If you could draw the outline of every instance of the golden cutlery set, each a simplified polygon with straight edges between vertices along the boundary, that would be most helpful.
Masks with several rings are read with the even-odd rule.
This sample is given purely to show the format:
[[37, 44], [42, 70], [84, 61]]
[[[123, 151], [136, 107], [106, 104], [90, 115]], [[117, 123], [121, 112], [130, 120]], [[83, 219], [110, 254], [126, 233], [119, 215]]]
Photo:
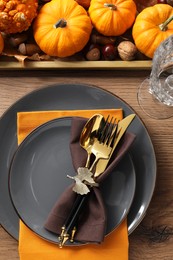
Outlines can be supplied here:
[[[96, 114], [87, 121], [81, 133], [80, 138], [80, 146], [87, 151], [87, 158], [86, 163], [84, 168], [82, 168], [83, 172], [80, 176], [81, 170], [80, 168], [77, 176], [73, 177], [68, 176], [76, 181], [76, 184], [74, 185], [73, 190], [78, 193], [74, 204], [61, 230], [61, 234], [59, 236], [59, 247], [62, 248], [66, 241], [70, 240], [70, 243], [74, 241], [75, 234], [77, 231], [77, 221], [87, 199], [87, 194], [93, 186], [97, 186], [97, 178], [104, 172], [107, 167], [110, 160], [119, 142], [126, 131], [128, 127], [134, 118], [136, 114], [131, 114], [120, 121], [116, 123], [116, 118], [110, 117], [109, 119], [109, 115], [106, 119], [100, 114]], [[82, 190], [83, 186], [87, 189]]]

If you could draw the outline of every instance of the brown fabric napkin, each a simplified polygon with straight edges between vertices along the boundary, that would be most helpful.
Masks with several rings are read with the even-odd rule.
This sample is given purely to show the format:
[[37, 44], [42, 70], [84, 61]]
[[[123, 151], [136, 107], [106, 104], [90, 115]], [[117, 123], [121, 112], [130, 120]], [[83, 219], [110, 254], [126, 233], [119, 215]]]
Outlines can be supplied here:
[[[94, 186], [91, 191], [88, 195], [87, 201], [79, 219], [77, 231], [75, 237], [76, 241], [95, 243], [101, 243], [104, 239], [106, 224], [106, 213], [102, 196], [100, 189]], [[45, 228], [50, 231], [57, 234], [61, 234], [61, 229], [66, 219], [69, 214], [73, 204], [76, 198], [77, 194], [72, 190], [73, 184], [68, 187], [57, 201], [51, 211], [49, 215], [45, 224]], [[87, 119], [81, 118], [75, 118], [72, 120], [71, 133], [71, 140], [70, 147], [72, 159], [75, 170], [79, 167], [84, 167], [86, 161], [87, 155], [86, 151], [81, 147], [79, 142], [80, 134]], [[102, 182], [107, 176], [116, 166], [128, 150], [135, 139], [135, 135], [131, 133], [126, 132], [123, 137], [116, 149], [108, 166], [103, 174], [96, 179], [98, 183]]]

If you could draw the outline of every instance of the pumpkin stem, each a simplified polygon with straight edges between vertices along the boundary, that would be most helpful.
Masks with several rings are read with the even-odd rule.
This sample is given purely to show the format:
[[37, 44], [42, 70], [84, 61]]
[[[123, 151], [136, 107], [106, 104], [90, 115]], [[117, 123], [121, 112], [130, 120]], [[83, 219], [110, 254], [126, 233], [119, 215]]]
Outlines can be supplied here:
[[160, 30], [162, 31], [166, 31], [167, 29], [167, 25], [173, 20], [173, 16], [170, 17], [163, 23], [159, 25]]
[[65, 19], [64, 21], [63, 17], [62, 19], [60, 19], [52, 26], [57, 29], [57, 28], [61, 27], [59, 28], [63, 28], [66, 27], [67, 23]]
[[104, 7], [107, 7], [111, 9], [112, 10], [117, 10], [117, 8], [114, 4], [108, 3], [104, 3]]

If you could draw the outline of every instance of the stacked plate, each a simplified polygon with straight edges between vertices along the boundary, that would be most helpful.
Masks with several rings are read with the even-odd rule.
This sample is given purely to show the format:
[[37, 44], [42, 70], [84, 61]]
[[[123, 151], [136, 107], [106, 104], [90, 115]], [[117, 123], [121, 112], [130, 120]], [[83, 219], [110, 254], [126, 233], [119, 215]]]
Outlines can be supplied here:
[[[52, 207], [65, 188], [70, 184], [70, 180], [65, 176], [75, 174], [71, 160], [69, 148], [70, 136], [71, 118], [61, 118], [50, 121], [42, 125], [33, 131], [22, 143], [18, 148], [17, 143], [17, 135], [16, 118], [17, 112], [28, 111], [65, 110], [77, 110], [122, 108], [125, 116], [135, 112], [122, 100], [109, 92], [94, 86], [75, 84], [57, 84], [40, 89], [22, 98], [6, 111], [0, 121], [0, 146], [1, 144], [0, 156], [0, 222], [7, 232], [17, 239], [19, 234], [19, 218], [32, 230], [37, 234], [47, 240], [54, 243], [58, 243], [57, 236], [45, 230], [43, 226], [46, 219]], [[126, 216], [128, 220], [128, 231], [130, 235], [133, 232], [142, 220], [150, 203], [154, 190], [156, 177], [156, 159], [152, 143], [146, 128], [137, 115], [128, 130], [136, 135], [136, 139], [131, 147], [129, 152], [115, 170], [115, 174], [111, 174], [102, 185], [102, 189], [108, 216], [107, 234], [117, 227]]]

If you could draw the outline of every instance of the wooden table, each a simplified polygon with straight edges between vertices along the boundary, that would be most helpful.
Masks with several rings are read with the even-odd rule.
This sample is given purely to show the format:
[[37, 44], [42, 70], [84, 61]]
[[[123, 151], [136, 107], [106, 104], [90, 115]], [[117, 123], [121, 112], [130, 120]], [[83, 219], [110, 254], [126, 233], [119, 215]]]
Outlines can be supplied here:
[[[33, 90], [37, 89], [51, 83], [60, 83], [69, 82], [94, 84], [119, 96], [129, 104], [138, 114], [142, 119], [147, 127], [153, 142], [158, 163], [158, 174], [155, 192], [152, 200], [145, 217], [141, 223], [133, 233], [129, 237], [129, 260], [148, 260], [152, 259], [163, 260], [173, 260], [173, 118], [162, 121], [149, 118], [140, 108], [137, 101], [137, 90], [141, 82], [149, 75], [149, 71], [89, 71], [81, 71], [77, 70], [71, 71], [55, 71], [0, 71], [0, 115], [19, 98]], [[18, 243], [0, 226], [0, 260], [15, 260], [19, 259], [18, 254]]]

